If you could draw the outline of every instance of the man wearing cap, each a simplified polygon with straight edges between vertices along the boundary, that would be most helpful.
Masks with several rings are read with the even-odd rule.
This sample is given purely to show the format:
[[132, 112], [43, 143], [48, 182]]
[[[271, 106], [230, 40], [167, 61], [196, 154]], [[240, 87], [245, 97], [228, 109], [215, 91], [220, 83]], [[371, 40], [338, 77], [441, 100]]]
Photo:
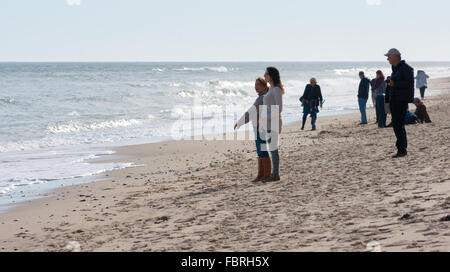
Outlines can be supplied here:
[[412, 103], [414, 100], [414, 69], [407, 64], [401, 57], [401, 53], [396, 48], [390, 50], [385, 56], [387, 56], [389, 62], [392, 66], [392, 72], [391, 79], [388, 83], [392, 91], [390, 99], [390, 106], [392, 118], [392, 124], [397, 140], [396, 145], [398, 150], [397, 154], [392, 157], [394, 158], [398, 158], [407, 156], [407, 136], [405, 126], [406, 113], [408, 109], [408, 103]]

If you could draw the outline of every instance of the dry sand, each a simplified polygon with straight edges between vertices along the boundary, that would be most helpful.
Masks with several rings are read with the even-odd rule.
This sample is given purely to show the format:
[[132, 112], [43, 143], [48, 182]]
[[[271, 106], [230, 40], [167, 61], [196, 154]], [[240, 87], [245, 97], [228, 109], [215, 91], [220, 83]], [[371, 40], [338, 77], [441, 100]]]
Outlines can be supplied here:
[[[133, 156], [125, 160], [146, 166], [107, 173], [106, 181], [62, 188], [49, 193], [49, 197], [28, 202], [0, 216], [0, 251], [63, 251], [69, 241], [79, 242], [82, 251], [367, 251], [367, 243], [376, 241], [383, 251], [450, 251], [450, 221], [440, 221], [450, 214], [450, 94], [425, 99], [434, 124], [407, 126], [410, 156], [400, 159], [390, 159], [395, 151], [395, 137], [392, 129], [378, 129], [374, 123], [373, 110], [367, 110], [371, 120], [369, 126], [359, 126], [359, 114], [324, 117], [318, 118], [318, 132], [300, 132], [298, 125], [287, 126], [281, 138], [281, 182], [266, 184], [250, 184], [256, 172], [256, 156], [254, 143], [250, 141], [179, 141], [118, 148], [119, 154]], [[440, 79], [432, 83], [431, 88], [450, 90], [450, 79]]]

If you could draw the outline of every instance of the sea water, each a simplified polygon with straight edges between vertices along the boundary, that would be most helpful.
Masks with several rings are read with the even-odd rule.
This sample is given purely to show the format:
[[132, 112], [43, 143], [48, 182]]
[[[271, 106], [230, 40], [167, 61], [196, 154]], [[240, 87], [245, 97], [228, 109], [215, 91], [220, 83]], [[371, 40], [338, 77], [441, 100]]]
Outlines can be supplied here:
[[[279, 68], [285, 89], [283, 119], [286, 124], [300, 119], [301, 108], [298, 100], [311, 77], [317, 78], [326, 102], [320, 115], [355, 112], [358, 108], [356, 96], [359, 82], [358, 71], [365, 71], [368, 77], [374, 77], [376, 70], [381, 69], [387, 76], [391, 73], [387, 62], [353, 63], [349, 62], [315, 63], [232, 63], [0, 63], [0, 204], [13, 201], [33, 188], [62, 186], [93, 179], [93, 175], [111, 170], [134, 166], [130, 164], [118, 163], [90, 164], [89, 160], [113, 153], [113, 147], [130, 144], [147, 143], [195, 135], [231, 132], [236, 121], [255, 100], [254, 82], [257, 77], [262, 77], [267, 66], [275, 66]], [[414, 68], [425, 70], [431, 78], [450, 76], [450, 63], [420, 62], [411, 64]]]

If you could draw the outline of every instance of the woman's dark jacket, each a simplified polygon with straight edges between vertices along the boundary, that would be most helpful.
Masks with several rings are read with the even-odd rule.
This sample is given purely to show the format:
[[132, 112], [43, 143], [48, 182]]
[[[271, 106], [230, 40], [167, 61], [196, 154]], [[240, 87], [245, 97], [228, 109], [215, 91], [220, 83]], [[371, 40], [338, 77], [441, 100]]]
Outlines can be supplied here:
[[305, 103], [306, 100], [310, 101], [315, 100], [321, 103], [322, 105], [323, 99], [320, 86], [318, 85], [313, 86], [310, 84], [308, 84], [305, 89], [303, 96], [300, 98], [300, 102]]
[[313, 86], [310, 84], [308, 84], [305, 89], [304, 93], [300, 100], [304, 105], [303, 113], [306, 114], [318, 113], [319, 111], [318, 106], [323, 103], [323, 99], [320, 86], [318, 85]]

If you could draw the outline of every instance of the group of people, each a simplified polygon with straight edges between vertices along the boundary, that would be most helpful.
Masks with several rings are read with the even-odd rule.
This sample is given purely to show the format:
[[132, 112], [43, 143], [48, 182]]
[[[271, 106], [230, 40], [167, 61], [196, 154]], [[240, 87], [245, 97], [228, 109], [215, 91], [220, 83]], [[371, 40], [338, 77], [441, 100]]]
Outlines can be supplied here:
[[[372, 93], [371, 96], [376, 114], [376, 123], [380, 129], [393, 126], [392, 121], [388, 126], [386, 123], [387, 116], [391, 111], [390, 104], [392, 93], [392, 87], [390, 84], [391, 80], [391, 76], [385, 77], [382, 71], [378, 70], [375, 78], [371, 80], [365, 76], [364, 71], [359, 73], [360, 80], [361, 79], [358, 90], [358, 102], [361, 115], [361, 125], [367, 125], [367, 118], [366, 107], [369, 96], [369, 90], [370, 88]], [[411, 115], [420, 122], [431, 122], [423, 102], [418, 97], [413, 101], [417, 108], [415, 114], [407, 111], [406, 120], [407, 125]], [[427, 86], [427, 80], [429, 77], [424, 71], [419, 70], [416, 77], [416, 86], [420, 91], [422, 100], [424, 99], [425, 93]]]
[[[420, 90], [422, 99], [424, 98], [428, 75], [423, 71], [418, 71], [417, 77], [414, 77], [414, 69], [403, 60], [399, 51], [394, 48], [385, 55], [392, 66], [392, 75], [386, 78], [381, 70], [376, 72], [376, 78], [372, 80], [368, 79], [363, 72], [359, 72], [360, 80], [358, 92], [358, 102], [361, 113], [361, 124], [367, 124], [366, 104], [369, 98], [369, 89], [372, 89], [372, 100], [375, 106], [378, 126], [382, 129], [386, 127], [386, 117], [389, 112], [393, 118], [391, 124], [397, 139], [396, 143], [397, 151], [393, 158], [407, 157], [407, 137], [405, 126], [409, 103], [414, 103], [417, 108], [415, 114], [421, 122], [431, 122], [425, 106], [419, 98], [414, 98], [414, 79], [418, 80], [416, 86]], [[256, 150], [258, 155], [258, 176], [251, 182], [269, 182], [280, 181], [279, 165], [280, 161], [278, 147], [278, 141], [282, 128], [282, 122], [281, 115], [283, 107], [283, 101], [284, 89], [278, 69], [274, 67], [267, 67], [263, 78], [258, 78], [255, 83], [255, 89], [258, 95], [254, 103], [235, 125], [235, 130], [252, 121], [255, 135]], [[311, 115], [312, 131], [316, 130], [317, 113], [323, 106], [324, 101], [321, 90], [315, 78], [311, 78], [310, 83], [306, 87], [300, 99], [303, 109], [302, 130], [304, 130], [308, 115]]]

